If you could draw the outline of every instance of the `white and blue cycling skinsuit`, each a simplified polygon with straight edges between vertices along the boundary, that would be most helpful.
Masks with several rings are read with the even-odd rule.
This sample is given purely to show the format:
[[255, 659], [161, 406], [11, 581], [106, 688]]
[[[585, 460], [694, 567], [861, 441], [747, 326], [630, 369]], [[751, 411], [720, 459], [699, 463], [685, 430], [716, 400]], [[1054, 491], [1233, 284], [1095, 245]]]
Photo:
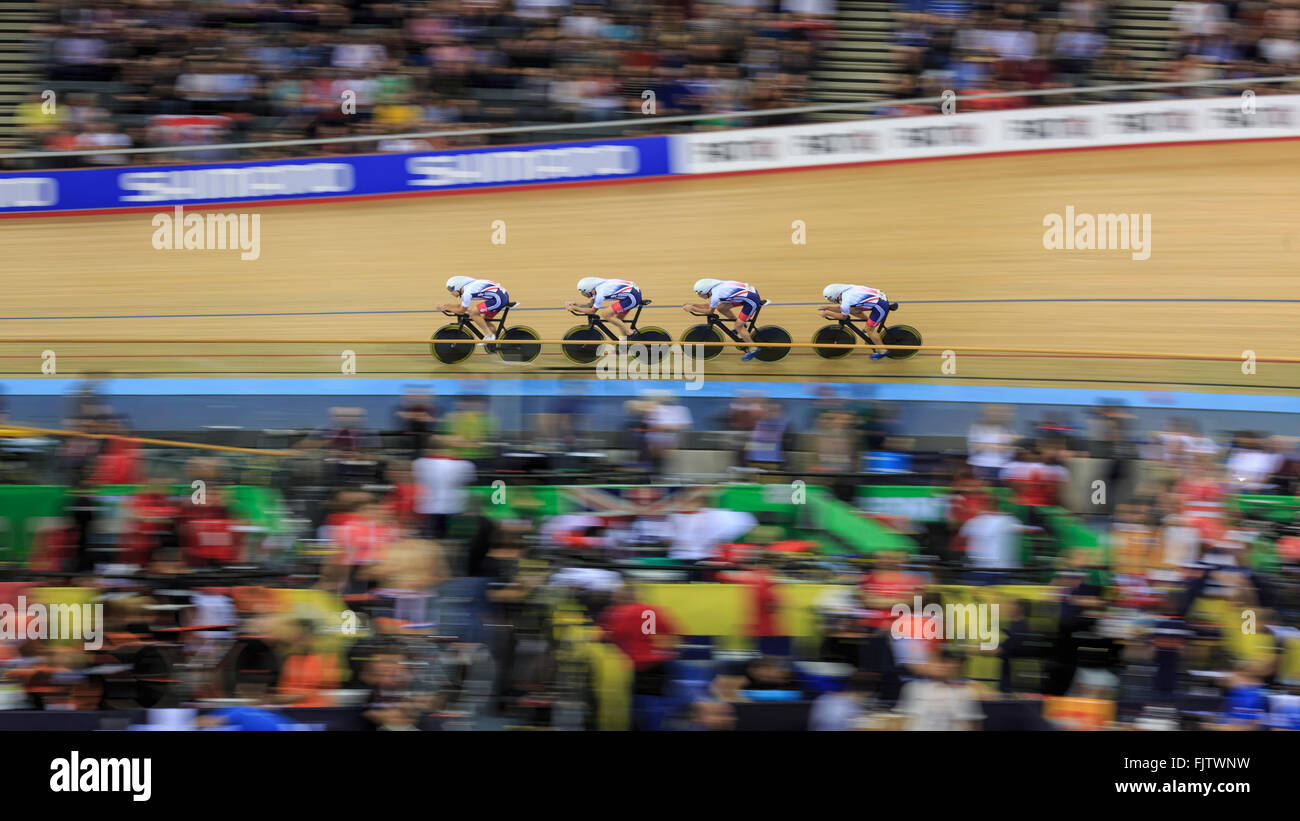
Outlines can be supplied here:
[[851, 286], [840, 295], [840, 312], [846, 316], [851, 316], [853, 310], [859, 310], [865, 312], [867, 325], [874, 328], [882, 323], [889, 311], [889, 302], [885, 294], [880, 290], [863, 286]]
[[613, 309], [616, 316], [622, 316], [633, 309], [642, 304], [642, 295], [638, 286], [631, 281], [616, 279], [605, 279], [595, 288], [593, 296], [593, 305], [598, 308], [606, 301], [614, 301]]
[[738, 317], [741, 321], [748, 321], [757, 311], [761, 303], [761, 299], [757, 291], [749, 284], [737, 281], [724, 281], [713, 287], [709, 293], [710, 309], [716, 309], [719, 304], [739, 305], [740, 309]]
[[483, 279], [477, 279], [467, 284], [462, 290], [462, 307], [468, 309], [476, 298], [483, 301], [477, 310], [486, 319], [492, 319], [497, 312], [507, 304], [509, 300], [508, 295], [504, 288], [497, 283]]

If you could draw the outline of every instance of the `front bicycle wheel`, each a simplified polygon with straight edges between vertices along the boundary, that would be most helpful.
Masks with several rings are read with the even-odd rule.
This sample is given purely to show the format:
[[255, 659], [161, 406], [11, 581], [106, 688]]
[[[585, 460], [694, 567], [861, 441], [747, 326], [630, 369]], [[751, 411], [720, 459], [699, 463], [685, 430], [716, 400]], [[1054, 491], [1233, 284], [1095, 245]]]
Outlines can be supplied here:
[[[849, 331], [837, 323], [824, 326], [816, 331], [811, 342], [818, 345], [850, 345], [855, 343], [855, 338]], [[852, 348], [827, 348], [817, 347], [813, 350], [820, 356], [826, 359], [840, 359], [847, 356], [852, 352]]]
[[433, 335], [434, 342], [430, 345], [430, 350], [433, 356], [444, 364], [458, 364], [466, 360], [474, 351], [473, 336], [460, 325], [450, 324], [437, 329]]
[[[598, 343], [604, 338], [602, 334], [594, 328], [587, 325], [580, 325], [567, 330], [562, 338], [567, 342], [561, 346], [562, 351], [567, 358], [576, 364], [590, 364], [598, 358], [600, 346]], [[576, 344], [576, 341], [590, 341], [591, 344]], [[574, 340], [575, 344], [570, 344], [567, 340]]]
[[[681, 340], [682, 344], [695, 344], [712, 342], [719, 343], [723, 341], [721, 335], [715, 328], [708, 324], [699, 324], [689, 327], [683, 334]], [[701, 355], [706, 361], [717, 357], [722, 352], [722, 346], [714, 344], [700, 347]]]

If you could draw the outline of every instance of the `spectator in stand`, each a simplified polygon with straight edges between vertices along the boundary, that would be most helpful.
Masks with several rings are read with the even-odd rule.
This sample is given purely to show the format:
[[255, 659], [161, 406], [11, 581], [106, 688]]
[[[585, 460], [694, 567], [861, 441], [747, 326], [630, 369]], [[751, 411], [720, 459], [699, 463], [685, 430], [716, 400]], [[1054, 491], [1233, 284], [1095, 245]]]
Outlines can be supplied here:
[[769, 470], [782, 470], [785, 466], [787, 441], [787, 433], [789, 422], [781, 405], [772, 399], [764, 403], [764, 412], [757, 420], [751, 433], [746, 455], [748, 466]]
[[737, 455], [737, 464], [743, 463], [747, 443], [748, 435], [764, 412], [764, 401], [761, 394], [755, 391], [740, 390], [728, 406], [724, 427], [730, 439], [730, 445]]
[[688, 566], [691, 570], [692, 580], [701, 580], [715, 555], [720, 544], [735, 542], [741, 539], [758, 525], [758, 521], [751, 513], [698, 506], [691, 510], [672, 516], [670, 522], [673, 538], [669, 550], [669, 557]]
[[661, 475], [666, 466], [666, 461], [670, 454], [683, 446], [685, 433], [692, 427], [693, 420], [689, 409], [678, 401], [670, 394], [663, 392], [654, 394], [648, 402], [645, 414], [647, 429], [645, 434], [646, 444], [651, 462], [652, 475]]
[[1247, 492], [1256, 493], [1269, 492], [1275, 489], [1273, 478], [1279, 474], [1285, 460], [1274, 445], [1263, 436], [1253, 432], [1243, 432], [1238, 435], [1227, 461], [1228, 477]]
[[858, 467], [857, 462], [861, 454], [853, 445], [856, 438], [852, 425], [854, 420], [846, 410], [832, 409], [821, 412], [813, 426], [815, 440], [813, 458], [810, 468], [813, 472], [839, 474], [856, 473]]
[[703, 700], [693, 703], [691, 713], [691, 720], [687, 729], [693, 731], [729, 731], [735, 729], [736, 717], [734, 706], [724, 701], [708, 700]]
[[994, 478], [1011, 461], [1014, 454], [1014, 436], [1009, 426], [1012, 411], [1005, 406], [985, 406], [981, 419], [970, 427], [967, 438], [968, 462], [979, 478], [985, 479]]
[[322, 529], [322, 534], [335, 550], [331, 586], [345, 594], [361, 595], [369, 591], [377, 582], [373, 570], [383, 558], [388, 547], [400, 537], [400, 532], [388, 507], [365, 492], [348, 491], [338, 494], [335, 502], [336, 510], [328, 516]]
[[987, 498], [983, 509], [964, 524], [959, 532], [959, 536], [964, 544], [968, 563], [975, 571], [970, 575], [974, 584], [992, 584], [1002, 580], [999, 572], [1021, 567], [1021, 534], [1026, 528], [1014, 517], [998, 509], [995, 502]]
[[91, 480], [94, 485], [127, 485], [136, 484], [143, 480], [143, 469], [141, 463], [139, 445], [128, 436], [128, 427], [121, 417], [92, 424], [101, 436], [110, 437], [105, 439], [94, 461]]
[[1139, 503], [1124, 503], [1117, 507], [1115, 521], [1109, 533], [1113, 568], [1115, 572], [1125, 576], [1144, 577], [1151, 567], [1158, 566], [1161, 559], [1158, 533], [1151, 523], [1151, 510], [1149, 504]]
[[1021, 599], [1010, 602], [1003, 624], [1005, 633], [994, 650], [1000, 661], [999, 690], [1003, 693], [1011, 693], [1015, 691], [1015, 681], [1014, 674], [1016, 662], [1021, 659], [1034, 658], [1034, 649], [1030, 644], [1034, 638], [1029, 619], [1032, 604], [1027, 600]]
[[869, 710], [867, 703], [874, 689], [869, 675], [856, 671], [850, 678], [843, 689], [823, 693], [814, 700], [809, 715], [809, 731], [845, 731], [856, 730], [860, 728]]
[[438, 412], [432, 396], [426, 389], [410, 389], [405, 394], [402, 402], [394, 412], [394, 424], [396, 429], [406, 435], [412, 460], [418, 457], [428, 440], [428, 436], [436, 431], [438, 424]]
[[677, 657], [676, 644], [679, 634], [676, 624], [663, 609], [638, 600], [633, 586], [625, 585], [613, 593], [613, 603], [596, 621], [607, 639], [626, 655], [633, 664], [633, 691], [635, 695], [663, 696], [667, 680], [669, 663]]
[[725, 571], [719, 574], [719, 580], [726, 583], [742, 584], [747, 587], [751, 597], [750, 614], [745, 630], [747, 635], [756, 640], [759, 650], [767, 657], [788, 657], [791, 651], [788, 633], [783, 631], [779, 618], [781, 603], [780, 584], [775, 573], [763, 563], [761, 558], [743, 564], [738, 569]]
[[487, 411], [486, 402], [478, 397], [463, 397], [457, 402], [455, 410], [444, 417], [440, 431], [443, 441], [457, 458], [472, 462], [480, 469], [491, 467], [488, 462], [493, 452], [492, 440], [495, 436], [495, 421]]
[[925, 679], [905, 683], [896, 711], [904, 718], [906, 730], [950, 731], [979, 729], [984, 717], [978, 703], [980, 698], [974, 685], [963, 680], [960, 676], [964, 659], [960, 652], [944, 647], [930, 665]]
[[205, 489], [203, 498], [197, 501], [192, 497], [181, 506], [179, 517], [179, 539], [186, 564], [197, 567], [230, 565], [239, 560], [241, 553], [241, 546], [236, 519], [216, 487]]
[[431, 437], [424, 456], [414, 462], [411, 473], [418, 488], [413, 510], [422, 518], [421, 532], [424, 537], [430, 539], [441, 539], [446, 536], [451, 519], [465, 511], [467, 495], [465, 487], [473, 481], [475, 474], [474, 463], [456, 457], [453, 451], [444, 445], [439, 437]]
[[286, 643], [277, 687], [278, 699], [284, 705], [302, 708], [329, 707], [333, 702], [327, 691], [338, 689], [341, 684], [336, 655], [316, 647], [316, 623], [307, 617], [293, 620]]

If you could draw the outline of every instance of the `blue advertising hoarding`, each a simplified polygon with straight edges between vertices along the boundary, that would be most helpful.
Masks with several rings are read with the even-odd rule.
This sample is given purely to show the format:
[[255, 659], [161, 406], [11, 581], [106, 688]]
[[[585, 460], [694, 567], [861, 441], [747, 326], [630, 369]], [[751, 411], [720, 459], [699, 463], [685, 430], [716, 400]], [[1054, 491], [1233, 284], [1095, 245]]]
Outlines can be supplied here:
[[651, 137], [538, 145], [453, 150], [433, 152], [171, 166], [127, 166], [104, 168], [0, 173], [0, 213], [28, 213], [220, 203], [335, 198], [664, 176], [670, 173], [667, 137]]

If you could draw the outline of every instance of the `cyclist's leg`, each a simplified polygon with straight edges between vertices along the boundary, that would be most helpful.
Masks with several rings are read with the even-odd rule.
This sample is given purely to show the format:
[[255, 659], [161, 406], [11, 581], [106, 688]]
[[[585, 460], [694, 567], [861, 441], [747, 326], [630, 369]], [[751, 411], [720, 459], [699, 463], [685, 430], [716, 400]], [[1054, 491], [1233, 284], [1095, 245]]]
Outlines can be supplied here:
[[884, 344], [881, 335], [880, 329], [885, 318], [888, 313], [888, 305], [877, 302], [871, 304], [868, 312], [864, 312], [865, 318], [863, 329], [876, 348], [877, 353], [886, 352], [880, 347]]
[[618, 329], [620, 338], [626, 338], [630, 333], [631, 329], [623, 319], [624, 315], [640, 301], [630, 294], [602, 309], [600, 313], [601, 317], [612, 324]]
[[485, 340], [495, 339], [490, 322], [505, 305], [509, 298], [505, 293], [497, 292], [488, 295], [479, 306], [477, 313], [472, 313], [471, 318], [483, 333]]
[[750, 295], [746, 296], [740, 306], [738, 314], [735, 318], [734, 330], [741, 339], [748, 343], [754, 343], [748, 328], [748, 321], [758, 310], [761, 300], [756, 292], [752, 292]]

